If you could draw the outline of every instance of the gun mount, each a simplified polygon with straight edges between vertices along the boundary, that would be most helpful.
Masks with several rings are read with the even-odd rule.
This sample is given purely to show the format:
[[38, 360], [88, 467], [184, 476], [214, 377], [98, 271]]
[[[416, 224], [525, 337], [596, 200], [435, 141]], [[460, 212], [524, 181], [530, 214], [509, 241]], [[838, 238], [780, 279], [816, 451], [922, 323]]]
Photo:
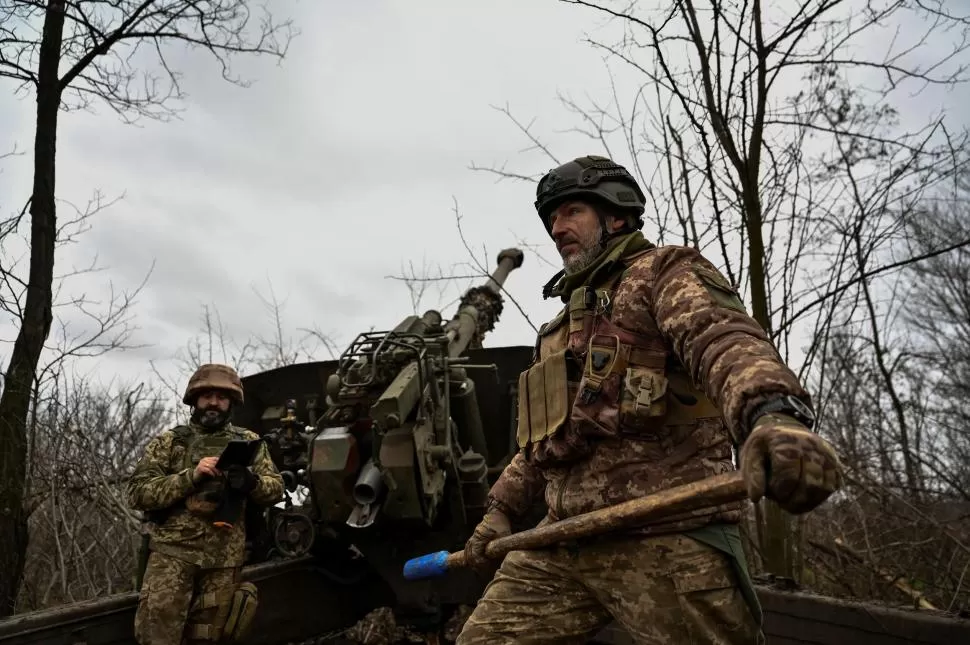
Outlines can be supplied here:
[[[495, 368], [487, 365], [471, 365], [462, 356], [469, 348], [480, 348], [483, 336], [493, 329], [503, 309], [501, 289], [510, 272], [522, 265], [523, 255], [517, 248], [500, 252], [497, 268], [486, 283], [466, 291], [454, 316], [445, 325], [438, 310], [404, 318], [392, 331], [360, 333], [340, 356], [336, 372], [329, 376], [326, 387], [328, 409], [317, 424], [321, 431], [313, 440], [308, 474], [316, 512], [325, 523], [341, 522], [356, 528], [371, 527], [380, 511], [392, 522], [433, 526], [446, 495], [447, 482], [462, 483], [448, 500], [451, 509], [463, 517], [480, 512], [482, 493], [473, 489], [486, 485], [484, 464], [489, 456], [472, 383], [466, 370]], [[467, 464], [480, 462], [482, 467], [469, 469]]]
[[[271, 455], [286, 483], [285, 509], [272, 509], [267, 535], [273, 551], [288, 558], [308, 553], [321, 536], [334, 536], [358, 546], [391, 534], [397, 539], [420, 539], [434, 533], [448, 534], [450, 544], [481, 519], [489, 486], [489, 466], [508, 456], [510, 390], [530, 353], [519, 347], [510, 361], [498, 350], [499, 366], [482, 346], [484, 335], [493, 330], [503, 311], [502, 287], [512, 271], [521, 266], [525, 255], [518, 248], [500, 251], [496, 269], [484, 282], [465, 291], [450, 321], [435, 309], [403, 318], [392, 330], [360, 332], [334, 362], [290, 366], [246, 378], [247, 406], [236, 419], [249, 427], [260, 426]], [[308, 424], [297, 418], [302, 406], [306, 410]], [[314, 376], [323, 387], [309, 391]]]

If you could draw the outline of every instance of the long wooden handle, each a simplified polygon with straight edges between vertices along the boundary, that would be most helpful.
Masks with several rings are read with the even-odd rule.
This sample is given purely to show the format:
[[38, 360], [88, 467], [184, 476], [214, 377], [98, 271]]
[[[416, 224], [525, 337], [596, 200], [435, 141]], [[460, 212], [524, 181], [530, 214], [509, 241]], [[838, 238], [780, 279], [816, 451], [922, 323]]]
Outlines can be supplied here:
[[[601, 509], [564, 519], [545, 526], [531, 529], [493, 540], [486, 546], [486, 556], [497, 559], [514, 550], [524, 550], [546, 547], [560, 542], [607, 533], [614, 530], [631, 528], [650, 521], [693, 510], [739, 501], [746, 498], [746, 490], [740, 471], [732, 471]], [[408, 579], [417, 579], [437, 576], [452, 568], [465, 566], [464, 551], [450, 553], [442, 551], [410, 560], [405, 566], [404, 576]]]

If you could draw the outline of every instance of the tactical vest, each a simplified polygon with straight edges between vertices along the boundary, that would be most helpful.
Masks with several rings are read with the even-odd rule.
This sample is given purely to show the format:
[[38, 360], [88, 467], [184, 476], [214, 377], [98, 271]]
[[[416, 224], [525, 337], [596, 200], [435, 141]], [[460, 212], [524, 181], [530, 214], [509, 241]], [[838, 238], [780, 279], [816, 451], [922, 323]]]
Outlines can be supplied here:
[[194, 469], [203, 458], [220, 455], [231, 440], [245, 439], [245, 434], [234, 426], [230, 426], [230, 432], [207, 433], [194, 431], [186, 426], [179, 426], [173, 429], [175, 436], [173, 447], [177, 445], [183, 448], [182, 468], [189, 468]]
[[627, 257], [601, 288], [579, 287], [572, 292], [568, 303], [557, 316], [540, 328], [532, 366], [519, 376], [517, 444], [535, 465], [561, 465], [587, 456], [598, 439], [625, 437], [662, 440], [670, 437], [672, 426], [693, 426], [701, 418], [720, 417], [720, 412], [705, 394], [694, 386], [686, 369], [668, 348], [656, 323], [645, 310], [637, 310], [614, 321], [613, 298], [630, 263], [645, 254], [649, 250]]
[[[175, 466], [176, 471], [184, 469], [194, 470], [198, 463], [205, 457], [218, 456], [232, 439], [245, 439], [245, 433], [230, 425], [230, 432], [206, 433], [194, 431], [188, 426], [181, 425], [171, 429], [173, 433], [172, 450], [181, 449], [182, 453], [180, 464]], [[157, 525], [163, 524], [176, 509], [184, 505], [203, 505], [208, 508], [214, 508], [217, 499], [222, 493], [222, 482], [210, 481], [203, 485], [201, 490], [188, 498], [169, 508], [145, 512], [145, 520]]]

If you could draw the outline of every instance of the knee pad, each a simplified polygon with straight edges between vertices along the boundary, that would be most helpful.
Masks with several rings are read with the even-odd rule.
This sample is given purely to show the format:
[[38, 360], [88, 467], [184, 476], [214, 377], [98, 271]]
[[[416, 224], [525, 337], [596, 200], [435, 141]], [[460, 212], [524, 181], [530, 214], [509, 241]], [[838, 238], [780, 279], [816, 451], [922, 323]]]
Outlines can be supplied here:
[[258, 595], [256, 586], [248, 581], [238, 585], [231, 598], [225, 622], [222, 631], [222, 640], [226, 642], [236, 642], [242, 640], [246, 635], [254, 617], [258, 603]]
[[226, 643], [242, 640], [247, 633], [256, 611], [258, 594], [254, 583], [244, 582], [216, 592], [212, 592], [198, 596], [193, 608], [198, 612], [193, 616], [194, 620], [187, 626], [186, 636], [193, 640]]
[[202, 641], [215, 642], [220, 640], [222, 627], [230, 605], [234, 587], [229, 587], [207, 592], [196, 596], [190, 609], [184, 636], [191, 641]]

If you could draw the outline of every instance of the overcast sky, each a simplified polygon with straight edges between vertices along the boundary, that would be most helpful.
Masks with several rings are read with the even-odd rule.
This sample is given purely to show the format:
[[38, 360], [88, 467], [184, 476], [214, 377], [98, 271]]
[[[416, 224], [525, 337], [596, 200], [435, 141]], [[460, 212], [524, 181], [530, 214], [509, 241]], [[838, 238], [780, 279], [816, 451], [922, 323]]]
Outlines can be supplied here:
[[[154, 263], [154, 271], [136, 306], [137, 341], [151, 346], [86, 363], [83, 369], [101, 375], [150, 376], [149, 359], [164, 366], [199, 329], [202, 304], [217, 307], [235, 339], [271, 333], [273, 322], [252, 288], [266, 292], [269, 281], [284, 304], [284, 324], [295, 337], [299, 327], [317, 327], [333, 335], [341, 349], [361, 330], [390, 328], [412, 311], [408, 289], [385, 276], [399, 273], [406, 262], [446, 269], [469, 258], [458, 237], [452, 207], [458, 200], [466, 236], [477, 252], [486, 247], [490, 268], [498, 251], [524, 238], [552, 261], [557, 256], [533, 210], [534, 184], [496, 180], [468, 166], [508, 163], [519, 172], [542, 173], [552, 165], [540, 152], [521, 152], [528, 144], [506, 117], [489, 106], [506, 104], [525, 121], [537, 116], [536, 125], [562, 160], [603, 150], [584, 139], [561, 132], [575, 123], [558, 102], [556, 92], [605, 97], [610, 86], [601, 55], [582, 41], [585, 34], [601, 29], [601, 18], [587, 10], [549, 0], [431, 1], [311, 1], [283, 4], [301, 31], [284, 62], [247, 59], [234, 68], [253, 85], [242, 89], [221, 81], [216, 67], [202, 57], [180, 58], [188, 98], [181, 121], [126, 126], [108, 110], [62, 115], [58, 139], [58, 197], [82, 204], [96, 191], [125, 198], [98, 215], [87, 233], [59, 256], [60, 270], [98, 258], [104, 273], [72, 282], [72, 291], [104, 295], [109, 280], [124, 289], [139, 283]], [[510, 276], [507, 287], [538, 325], [558, 310], [559, 301], [541, 301], [540, 287], [557, 270], [529, 253], [522, 268]], [[0, 92], [0, 123], [0, 150], [32, 147], [33, 95], [15, 99], [7, 88]], [[20, 207], [30, 192], [30, 154], [0, 162], [0, 207], [5, 215]], [[488, 345], [533, 344], [533, 330], [510, 303]], [[453, 288], [442, 298], [432, 289], [419, 309], [446, 303], [457, 294]], [[6, 366], [8, 346], [0, 348]]]

